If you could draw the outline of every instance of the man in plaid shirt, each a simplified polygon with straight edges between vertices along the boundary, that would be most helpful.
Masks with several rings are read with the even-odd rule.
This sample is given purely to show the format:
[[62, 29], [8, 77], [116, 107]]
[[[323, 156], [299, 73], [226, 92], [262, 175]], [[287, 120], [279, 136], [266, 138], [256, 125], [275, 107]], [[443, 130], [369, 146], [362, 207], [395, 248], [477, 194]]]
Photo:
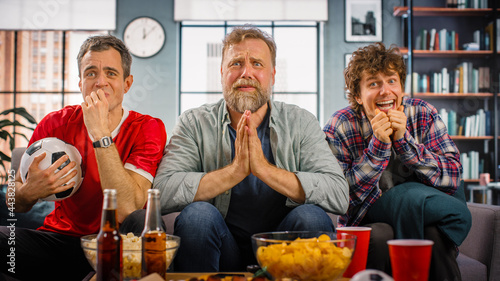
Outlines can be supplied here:
[[[372, 227], [367, 267], [381, 270], [391, 273], [387, 241], [398, 237], [396, 228], [405, 229], [407, 225], [416, 223], [405, 218], [403, 224], [391, 224], [388, 212], [407, 212], [392, 207], [384, 196], [391, 189], [409, 182], [422, 184], [428, 189], [455, 200], [453, 196], [460, 185], [462, 168], [458, 149], [450, 138], [444, 123], [433, 106], [422, 100], [405, 98], [403, 93], [406, 68], [398, 49], [394, 47], [386, 48], [381, 42], [358, 49], [354, 54], [344, 73], [350, 106], [336, 112], [327, 123], [324, 130], [331, 149], [338, 160], [350, 185], [350, 202], [348, 212], [339, 218], [339, 226], [349, 226], [366, 225]], [[434, 240], [431, 265], [430, 280], [461, 280], [460, 273], [456, 260], [457, 250], [456, 245], [433, 224], [421, 230], [425, 239]]]

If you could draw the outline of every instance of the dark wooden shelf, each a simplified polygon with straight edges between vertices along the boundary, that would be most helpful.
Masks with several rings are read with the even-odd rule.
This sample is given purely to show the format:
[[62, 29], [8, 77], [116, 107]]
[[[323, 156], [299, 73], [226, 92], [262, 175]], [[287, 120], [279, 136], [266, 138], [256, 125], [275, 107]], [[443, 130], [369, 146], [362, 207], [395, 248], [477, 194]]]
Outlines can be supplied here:
[[415, 93], [414, 92], [413, 97], [418, 98], [426, 98], [424, 99], [433, 98], [437, 99], [452, 98], [460, 99], [465, 98], [492, 98], [494, 94], [492, 93]]
[[457, 136], [451, 135], [453, 136], [450, 136], [452, 140], [492, 140], [495, 138], [492, 136], [485, 136], [471, 137], [461, 136]]
[[[491, 8], [481, 9], [465, 8], [461, 9], [457, 8], [450, 8], [428, 7], [413, 7], [413, 15], [416, 16], [465, 16], [478, 17], [485, 16], [491, 13], [494, 10]], [[395, 6], [393, 12], [393, 16], [403, 16], [407, 15], [408, 11], [408, 7], [404, 6]]]
[[464, 182], [469, 183], [474, 183], [479, 182], [479, 179], [464, 179]]
[[[449, 57], [449, 58], [466, 56], [468, 57], [485, 56], [492, 55], [494, 51], [490, 50], [469, 51], [465, 50], [413, 50], [413, 57], [429, 58], [436, 57], [444, 58]], [[406, 55], [408, 54], [408, 48], [400, 48], [401, 54]]]

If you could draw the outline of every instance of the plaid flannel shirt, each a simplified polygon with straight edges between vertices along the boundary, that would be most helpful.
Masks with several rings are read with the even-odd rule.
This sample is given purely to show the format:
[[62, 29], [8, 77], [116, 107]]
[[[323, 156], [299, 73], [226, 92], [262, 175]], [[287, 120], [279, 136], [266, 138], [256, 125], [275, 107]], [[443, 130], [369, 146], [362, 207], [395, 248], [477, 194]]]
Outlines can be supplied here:
[[346, 214], [339, 217], [339, 226], [354, 225], [359, 225], [368, 210], [382, 194], [379, 184], [380, 176], [387, 166], [393, 149], [406, 167], [413, 171], [422, 183], [436, 188], [450, 195], [454, 194], [460, 183], [462, 168], [458, 149], [447, 133], [447, 128], [434, 107], [425, 101], [417, 99], [407, 98], [403, 99], [404, 111], [407, 117], [407, 130], [403, 139], [389, 143], [385, 143], [374, 137], [370, 121], [363, 112], [359, 113], [348, 107], [334, 113], [323, 129], [331, 149], [338, 160], [350, 185], [350, 197], [349, 208]]

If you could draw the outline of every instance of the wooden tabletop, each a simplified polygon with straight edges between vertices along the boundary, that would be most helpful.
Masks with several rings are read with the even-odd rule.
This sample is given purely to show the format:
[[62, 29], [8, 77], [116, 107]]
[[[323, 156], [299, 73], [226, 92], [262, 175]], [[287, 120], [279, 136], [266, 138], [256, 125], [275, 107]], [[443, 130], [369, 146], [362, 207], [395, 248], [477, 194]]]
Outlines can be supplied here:
[[[188, 280], [194, 277], [197, 277], [205, 275], [214, 274], [212, 273], [177, 273], [171, 272], [173, 273], [167, 273], [166, 278], [165, 280], [170, 281], [175, 281]], [[163, 281], [163, 279], [157, 274], [152, 274], [138, 280], [139, 281]], [[245, 276], [246, 277], [252, 277], [253, 274], [245, 272], [238, 272], [236, 273], [225, 273], [228, 274], [241, 274]], [[347, 278], [342, 278], [337, 281], [348, 281], [351, 279]], [[96, 280], [96, 276], [94, 275], [90, 280], [90, 281], [94, 281]]]
[[[205, 275], [214, 274], [212, 273], [167, 273], [166, 280], [169, 281], [189, 280], [190, 278], [197, 277]], [[251, 277], [254, 275], [251, 273], [240, 272], [236, 273], [226, 273], [229, 274], [242, 274], [246, 277]], [[343, 278], [338, 279], [338, 281], [348, 281], [351, 279], [349, 278], [345, 278], [341, 277]], [[147, 281], [154, 281], [152, 280], [144, 280]], [[143, 281], [142, 279], [139, 281]]]

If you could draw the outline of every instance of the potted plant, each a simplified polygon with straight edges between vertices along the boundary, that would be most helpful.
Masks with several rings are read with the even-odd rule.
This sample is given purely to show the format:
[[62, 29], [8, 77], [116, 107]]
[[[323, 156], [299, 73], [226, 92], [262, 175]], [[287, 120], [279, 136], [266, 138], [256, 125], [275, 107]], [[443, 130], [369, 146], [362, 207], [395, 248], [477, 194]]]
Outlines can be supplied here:
[[[12, 113], [15, 115], [19, 115], [32, 125], [25, 125], [20, 122], [16, 120], [12, 120], [5, 118], [0, 120], [0, 144], [3, 144], [4, 142], [8, 142], [10, 151], [14, 150], [15, 144], [14, 139], [16, 135], [23, 137], [28, 140], [27, 136], [22, 133], [16, 132], [14, 127], [21, 127], [26, 128], [30, 130], [34, 130], [34, 125], [38, 124], [32, 115], [28, 113], [24, 107], [17, 107], [10, 109], [6, 110], [0, 113], [0, 116], [6, 116]], [[6, 164], [11, 162], [11, 156], [7, 155], [4, 151], [0, 151], [0, 183], [3, 184], [7, 181], [8, 173], [7, 169]], [[14, 129], [14, 130], [9, 130], [9, 128]]]

